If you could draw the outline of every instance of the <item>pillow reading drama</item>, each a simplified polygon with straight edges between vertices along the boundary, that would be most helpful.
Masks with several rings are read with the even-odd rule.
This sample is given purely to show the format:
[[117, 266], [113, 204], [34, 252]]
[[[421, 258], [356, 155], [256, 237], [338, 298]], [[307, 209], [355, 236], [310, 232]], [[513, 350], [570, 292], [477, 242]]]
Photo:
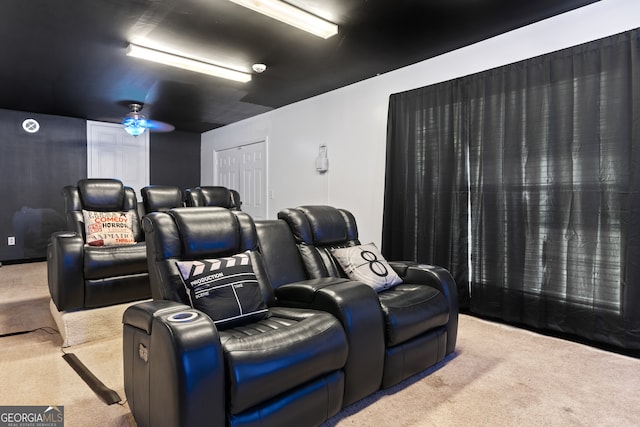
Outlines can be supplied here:
[[86, 243], [91, 246], [129, 245], [136, 243], [133, 233], [133, 214], [130, 212], [100, 212], [83, 210], [83, 214], [86, 234]]

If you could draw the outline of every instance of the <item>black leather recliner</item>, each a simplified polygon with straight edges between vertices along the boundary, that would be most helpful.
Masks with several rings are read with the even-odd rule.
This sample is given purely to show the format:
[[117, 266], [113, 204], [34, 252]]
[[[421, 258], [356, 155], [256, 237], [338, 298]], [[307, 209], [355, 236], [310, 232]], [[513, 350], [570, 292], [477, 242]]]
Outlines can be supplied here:
[[222, 207], [235, 210], [241, 210], [241, 202], [239, 193], [235, 190], [220, 186], [201, 186], [195, 188], [187, 189], [185, 192], [185, 206], [190, 207], [203, 207], [207, 206], [216, 207]]
[[[377, 293], [384, 326], [384, 365], [381, 384], [383, 388], [388, 388], [442, 360], [455, 350], [458, 324], [458, 301], [456, 284], [447, 269], [411, 262], [388, 262], [402, 280], [402, 284]], [[337, 277], [346, 277], [345, 273], [331, 254], [331, 249], [359, 245], [358, 234], [355, 218], [349, 211], [328, 206], [303, 206], [292, 209], [286, 209], [278, 213], [278, 217], [287, 223], [295, 239], [308, 278]], [[292, 294], [275, 293], [282, 302], [300, 303], [299, 296]]]
[[[154, 301], [134, 305], [125, 310], [123, 336], [125, 392], [133, 415], [138, 426], [310, 426], [320, 424], [341, 409], [344, 390], [344, 367], [348, 349], [344, 330], [337, 319], [327, 312], [279, 306], [273, 295], [261, 254], [256, 251], [257, 237], [254, 222], [246, 213], [222, 208], [205, 207], [197, 209], [181, 208], [147, 214], [143, 221], [147, 244], [150, 279]], [[248, 254], [268, 311], [266, 318], [223, 328], [200, 310], [193, 310], [177, 262], [222, 258], [241, 253]]]
[[[134, 190], [123, 185], [121, 181], [113, 179], [83, 179], [78, 182], [77, 186], [65, 186], [63, 191], [68, 231], [54, 232], [47, 247], [47, 265], [49, 290], [53, 301], [59, 311], [68, 311], [87, 308], [93, 308], [124, 303], [149, 298], [150, 294], [144, 237], [137, 211], [137, 200]], [[116, 246], [90, 246], [86, 244], [83, 210], [105, 212], [127, 212], [132, 214], [132, 231], [136, 243]]]

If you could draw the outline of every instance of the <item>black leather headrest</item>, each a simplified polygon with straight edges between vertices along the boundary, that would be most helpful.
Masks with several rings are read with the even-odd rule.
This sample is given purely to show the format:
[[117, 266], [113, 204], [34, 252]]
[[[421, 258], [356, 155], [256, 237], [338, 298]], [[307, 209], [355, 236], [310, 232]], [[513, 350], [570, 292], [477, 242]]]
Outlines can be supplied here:
[[237, 254], [247, 250], [255, 250], [257, 241], [254, 223], [246, 213], [238, 212], [237, 214], [225, 208], [215, 207], [203, 207], [198, 209], [188, 208], [177, 208], [169, 211], [178, 227], [178, 233], [183, 246], [183, 256], [188, 259], [213, 258]]
[[200, 196], [203, 206], [215, 206], [227, 208], [231, 208], [233, 204], [232, 197], [230, 192], [228, 188], [219, 186], [208, 186], [204, 187], [199, 187]]
[[85, 179], [78, 181], [78, 189], [83, 209], [95, 211], [118, 211], [123, 210], [125, 195], [123, 183], [116, 179], [97, 179]]
[[326, 246], [344, 243], [357, 239], [357, 229], [355, 220], [351, 214], [347, 211], [329, 206], [302, 206], [294, 209], [286, 209], [278, 213], [278, 218], [283, 219], [289, 224], [296, 239], [307, 244], [319, 246]]
[[144, 187], [141, 191], [145, 213], [160, 211], [161, 212], [166, 211], [172, 208], [184, 206], [183, 205], [182, 193], [179, 187], [171, 186], [155, 185]]

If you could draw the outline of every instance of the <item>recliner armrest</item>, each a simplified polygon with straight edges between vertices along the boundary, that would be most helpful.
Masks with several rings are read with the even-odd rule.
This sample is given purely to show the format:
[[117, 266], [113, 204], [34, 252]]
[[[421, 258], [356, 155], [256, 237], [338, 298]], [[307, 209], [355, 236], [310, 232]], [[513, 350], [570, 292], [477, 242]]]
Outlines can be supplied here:
[[459, 305], [457, 287], [455, 281], [447, 269], [441, 267], [418, 263], [410, 261], [390, 261], [389, 264], [406, 283], [429, 285], [437, 289], [444, 294], [449, 304], [449, 321], [447, 327], [447, 345], [446, 354], [452, 353], [455, 349], [457, 339], [458, 321]]
[[212, 320], [201, 312], [181, 303], [163, 300], [158, 300], [131, 305], [123, 314], [123, 342], [125, 389], [129, 405], [139, 426], [199, 426], [204, 425], [225, 426], [225, 366], [218, 331]]
[[343, 402], [343, 407], [355, 402], [379, 389], [382, 379], [385, 349], [384, 336], [384, 323], [377, 294], [372, 288], [362, 283], [342, 278], [323, 278], [306, 280], [283, 285], [275, 290], [277, 305], [304, 308], [310, 308], [331, 313], [341, 322], [347, 337], [349, 352], [345, 368], [345, 392]]
[[84, 241], [81, 235], [74, 232], [65, 231], [52, 233], [47, 249], [47, 265], [48, 285], [53, 302], [60, 311], [71, 310], [84, 307], [85, 290], [83, 269]]

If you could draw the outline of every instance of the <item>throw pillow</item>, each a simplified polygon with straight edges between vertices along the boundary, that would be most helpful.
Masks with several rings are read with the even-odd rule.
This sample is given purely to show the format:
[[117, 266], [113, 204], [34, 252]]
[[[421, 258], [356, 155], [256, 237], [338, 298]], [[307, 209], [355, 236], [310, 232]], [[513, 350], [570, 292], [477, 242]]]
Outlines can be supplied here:
[[83, 214], [86, 234], [86, 243], [91, 246], [128, 245], [136, 243], [133, 232], [133, 214], [130, 212], [101, 212], [82, 210]]
[[376, 292], [380, 292], [398, 284], [402, 283], [402, 280], [386, 261], [375, 245], [372, 243], [363, 245], [334, 249], [330, 250], [332, 254], [347, 275], [350, 279], [362, 282], [372, 287]]
[[221, 330], [256, 321], [267, 317], [268, 311], [256, 276], [253, 270], [248, 253], [243, 253], [234, 256], [216, 259], [207, 259], [195, 261], [177, 261], [177, 266], [179, 270], [192, 306], [210, 316]]

